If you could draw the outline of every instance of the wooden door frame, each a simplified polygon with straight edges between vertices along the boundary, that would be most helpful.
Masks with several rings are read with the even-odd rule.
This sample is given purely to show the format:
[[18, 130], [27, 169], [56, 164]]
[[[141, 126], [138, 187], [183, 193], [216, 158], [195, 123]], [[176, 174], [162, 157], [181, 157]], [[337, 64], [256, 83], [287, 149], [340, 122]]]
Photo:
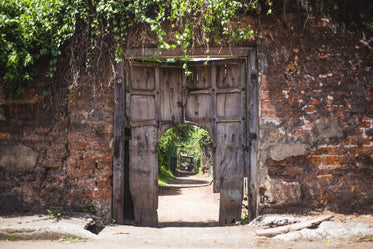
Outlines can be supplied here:
[[[125, 63], [130, 60], [151, 59], [163, 59], [182, 58], [183, 51], [180, 49], [168, 50], [164, 50], [153, 48], [146, 48], [142, 49], [129, 49], [125, 51], [123, 62], [115, 64], [115, 79], [114, 94], [115, 98], [114, 107], [114, 127], [113, 150], [113, 187], [112, 210], [112, 218], [116, 220], [118, 224], [128, 224], [131, 222], [125, 220], [124, 209], [125, 205], [124, 200], [124, 188], [125, 184], [124, 169], [126, 158], [124, 147], [125, 140], [131, 139], [125, 133], [125, 128], [129, 126], [129, 121], [125, 114], [128, 107], [126, 104], [126, 89], [125, 82], [127, 82], [125, 70]], [[245, 174], [248, 178], [249, 218], [252, 219], [258, 215], [257, 191], [257, 167], [256, 163], [257, 155], [258, 110], [258, 92], [257, 59], [255, 47], [212, 47], [207, 54], [205, 48], [191, 49], [188, 53], [190, 57], [195, 59], [199, 58], [204, 59], [212, 58], [231, 59], [242, 59], [246, 60], [246, 82], [247, 86], [246, 110], [247, 124], [248, 128], [244, 137], [246, 137], [245, 158], [246, 163]]]

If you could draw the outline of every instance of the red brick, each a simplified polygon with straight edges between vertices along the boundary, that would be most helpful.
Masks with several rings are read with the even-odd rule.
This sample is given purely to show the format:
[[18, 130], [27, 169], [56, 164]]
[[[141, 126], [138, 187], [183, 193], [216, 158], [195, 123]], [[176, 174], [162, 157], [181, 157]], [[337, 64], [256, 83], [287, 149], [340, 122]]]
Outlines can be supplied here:
[[371, 144], [371, 140], [368, 138], [359, 138], [359, 140], [358, 140], [360, 145], [366, 146], [370, 146]]
[[373, 148], [371, 147], [355, 147], [350, 149], [351, 153], [351, 154], [356, 155], [368, 154], [372, 154], [373, 152]]
[[7, 139], [11, 138], [11, 135], [7, 133], [0, 133], [0, 139]]
[[61, 161], [48, 161], [47, 163], [47, 167], [50, 168], [61, 168], [63, 166], [63, 162]]
[[77, 161], [77, 168], [82, 169], [90, 169], [92, 170], [96, 168], [96, 163], [95, 161], [87, 160], [81, 160]]
[[276, 114], [275, 110], [263, 110], [262, 109], [261, 114], [262, 119], [271, 119], [276, 118]]
[[80, 150], [70, 150], [70, 155], [69, 159], [74, 160], [80, 160], [85, 158], [85, 152]]
[[356, 147], [357, 143], [356, 138], [352, 137], [348, 137], [344, 142], [345, 145], [355, 145]]
[[77, 142], [79, 141], [73, 141], [69, 143], [69, 148], [70, 152], [72, 150], [91, 150], [92, 148], [92, 144], [89, 142], [81, 141]]
[[91, 193], [87, 193], [87, 197], [94, 199], [110, 199], [112, 196], [112, 190], [110, 189], [98, 189], [100, 190], [89, 192]]
[[323, 195], [322, 198], [322, 202], [325, 203], [330, 203], [334, 202], [334, 199], [332, 195]]
[[261, 109], [264, 110], [273, 110], [274, 108], [271, 104], [269, 100], [266, 100], [262, 99], [261, 102]]
[[308, 159], [312, 164], [319, 165], [321, 164], [321, 157], [317, 156], [309, 156]]
[[69, 168], [75, 169], [76, 167], [76, 160], [72, 160], [70, 159], [66, 161], [66, 162], [67, 169], [71, 169]]
[[359, 126], [361, 128], [371, 128], [372, 126], [371, 127], [371, 122], [367, 121], [363, 121]]
[[343, 158], [339, 156], [324, 156], [323, 155], [322, 160], [323, 165], [340, 165], [341, 160], [343, 160]]
[[77, 169], [69, 168], [71, 169], [67, 169], [67, 175], [72, 178], [87, 179], [90, 177], [91, 172], [89, 170]]
[[327, 148], [322, 148], [321, 150], [323, 155], [341, 155], [345, 154], [345, 149], [340, 147], [325, 147]]
[[83, 135], [76, 133], [69, 133], [67, 137], [70, 142], [75, 141], [84, 141], [86, 140], [84, 135]]
[[111, 177], [113, 173], [112, 174], [112, 170], [97, 170], [96, 173], [96, 177], [98, 181], [105, 180], [107, 180]]
[[317, 109], [313, 106], [307, 106], [309, 107], [305, 107], [304, 110], [306, 113], [312, 113], [317, 112]]
[[113, 164], [112, 160], [108, 160], [110, 161], [98, 161], [97, 164], [97, 169], [110, 169], [112, 168], [112, 164]]
[[103, 181], [97, 181], [97, 186], [99, 189], [103, 189], [112, 187], [112, 183], [111, 180], [107, 179], [109, 180]]

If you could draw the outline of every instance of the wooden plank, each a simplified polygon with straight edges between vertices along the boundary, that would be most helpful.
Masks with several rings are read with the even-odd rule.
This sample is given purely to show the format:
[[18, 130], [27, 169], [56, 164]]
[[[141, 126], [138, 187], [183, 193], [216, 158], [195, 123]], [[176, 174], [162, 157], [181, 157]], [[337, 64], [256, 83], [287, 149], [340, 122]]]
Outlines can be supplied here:
[[191, 79], [190, 83], [192, 83], [187, 87], [189, 87], [194, 90], [201, 89], [207, 89], [211, 87], [211, 70], [210, 66], [202, 65], [198, 65], [200, 66], [190, 66], [190, 70], [192, 71]]
[[237, 93], [225, 94], [217, 94], [217, 116], [219, 119], [222, 118], [229, 118], [233, 119], [236, 118], [241, 119], [241, 92]]
[[241, 65], [239, 64], [230, 64], [226, 63], [228, 64], [221, 65], [217, 67], [217, 87], [221, 89], [222, 88], [235, 88], [240, 87], [241, 80], [241, 76], [240, 71]]
[[155, 71], [154, 67], [133, 66], [133, 64], [131, 70], [131, 75], [130, 86], [132, 90], [154, 90], [155, 88], [154, 69]]
[[171, 122], [175, 125], [183, 122], [182, 107], [182, 103], [181, 96], [183, 87], [182, 80], [183, 73], [181, 69], [177, 68], [163, 68], [163, 67], [159, 69], [160, 71], [160, 86], [159, 90], [160, 94], [160, 122]]
[[211, 134], [213, 141], [213, 159], [214, 157], [213, 164], [213, 192], [215, 193], [219, 193], [220, 191], [220, 173], [219, 164], [217, 164], [216, 160], [216, 156], [217, 134], [216, 128], [217, 122], [217, 118], [216, 109], [217, 111], [216, 102], [216, 94], [217, 90], [216, 77], [216, 65], [212, 65], [211, 68], [211, 80], [212, 96], [211, 100], [212, 114], [212, 134]]
[[124, 220], [123, 214], [124, 206], [124, 199], [122, 195], [123, 192], [124, 182], [123, 166], [124, 162], [124, 150], [123, 146], [124, 142], [123, 136], [124, 132], [123, 128], [124, 112], [124, 71], [123, 73], [124, 67], [122, 63], [115, 64], [115, 91], [114, 114], [114, 139], [113, 172], [113, 217], [119, 224], [123, 224]]
[[220, 198], [219, 221], [220, 225], [230, 224], [241, 219], [241, 213], [243, 193], [243, 168], [242, 151], [240, 133], [241, 127], [241, 123], [217, 123], [217, 138], [216, 159], [216, 163], [218, 166], [220, 174]]
[[157, 144], [157, 127], [149, 126], [148, 127], [132, 128], [132, 139], [130, 142], [130, 188], [134, 204], [135, 225], [144, 226], [156, 227], [158, 224], [157, 210], [158, 206], [157, 182], [158, 172], [157, 161], [158, 163]]
[[248, 195], [249, 200], [248, 205], [248, 216], [250, 220], [251, 220], [258, 216], [258, 202], [257, 171], [257, 138], [258, 116], [258, 83], [256, 59], [256, 55], [253, 51], [248, 58], [248, 76], [247, 74], [248, 82], [248, 113], [247, 111], [249, 129], [248, 130], [247, 143], [249, 147], [249, 164], [247, 177], [248, 177]]
[[[256, 44], [251, 44], [252, 46], [248, 47], [213, 47], [210, 48], [208, 53], [206, 53], [206, 48], [194, 48], [188, 50], [188, 54], [193, 58], [207, 58], [208, 56], [212, 58], [231, 58], [246, 57], [252, 51], [256, 49], [253, 46], [256, 46]], [[125, 57], [129, 59], [139, 59], [144, 58], [142, 59], [157, 58], [183, 58], [183, 52], [182, 48], [177, 48], [172, 50], [153, 48], [137, 48], [135, 49], [127, 49], [124, 54]]]

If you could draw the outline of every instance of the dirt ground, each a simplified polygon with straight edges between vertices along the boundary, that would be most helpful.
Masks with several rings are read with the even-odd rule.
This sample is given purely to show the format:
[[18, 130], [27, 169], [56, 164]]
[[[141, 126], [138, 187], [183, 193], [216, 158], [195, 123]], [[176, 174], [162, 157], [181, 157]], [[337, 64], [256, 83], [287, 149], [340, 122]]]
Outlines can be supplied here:
[[[305, 229], [301, 231], [290, 233], [288, 237], [268, 238], [255, 235], [258, 229], [264, 229], [261, 225], [226, 226], [222, 227], [218, 226], [219, 200], [219, 194], [213, 194], [212, 189], [211, 179], [181, 172], [171, 184], [159, 187], [159, 228], [151, 228], [117, 225], [107, 225], [98, 235], [94, 235], [85, 241], [75, 242], [71, 240], [12, 241], [0, 241], [0, 249], [30, 249], [87, 248], [91, 249], [114, 248], [287, 248], [291, 249], [300, 248], [354, 248], [358, 249], [373, 248], [373, 215], [357, 216], [349, 216], [336, 214], [332, 221], [323, 222], [324, 227], [309, 229]], [[276, 215], [274, 219], [279, 219]]]
[[218, 226], [219, 222], [219, 207], [220, 193], [213, 193], [213, 189], [212, 178], [198, 176], [188, 172], [179, 172], [174, 175], [176, 175], [176, 179], [165, 186], [159, 186], [158, 211], [158, 219], [160, 227], [166, 227], [170, 226], [185, 227], [191, 226], [195, 227]]

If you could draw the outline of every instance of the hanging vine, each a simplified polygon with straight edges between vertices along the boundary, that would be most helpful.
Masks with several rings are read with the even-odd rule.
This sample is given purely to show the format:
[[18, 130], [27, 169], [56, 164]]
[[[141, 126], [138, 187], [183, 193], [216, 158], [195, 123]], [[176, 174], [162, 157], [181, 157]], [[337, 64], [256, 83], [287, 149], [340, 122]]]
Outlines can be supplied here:
[[[2, 81], [11, 88], [11, 97], [16, 98], [21, 96], [28, 82], [36, 77], [35, 63], [42, 57], [50, 58], [50, 66], [46, 76], [51, 77], [55, 76], [57, 59], [60, 54], [63, 44], [73, 36], [78, 20], [86, 25], [89, 31], [89, 44], [84, 44], [87, 48], [86, 65], [89, 69], [92, 65], [92, 59], [99, 53], [103, 53], [100, 49], [104, 38], [112, 40], [112, 53], [117, 61], [121, 59], [129, 30], [134, 25], [142, 24], [147, 26], [158, 42], [159, 48], [172, 49], [182, 47], [184, 59], [188, 60], [188, 49], [198, 44], [207, 48], [212, 41], [218, 44], [248, 39], [254, 34], [250, 26], [242, 27], [236, 16], [240, 13], [245, 13], [251, 9], [256, 8], [258, 1], [227, 0], [90, 0], [0, 0], [0, 30], [1, 34], [0, 47], [0, 76]], [[231, 21], [235, 21], [234, 26]]]

